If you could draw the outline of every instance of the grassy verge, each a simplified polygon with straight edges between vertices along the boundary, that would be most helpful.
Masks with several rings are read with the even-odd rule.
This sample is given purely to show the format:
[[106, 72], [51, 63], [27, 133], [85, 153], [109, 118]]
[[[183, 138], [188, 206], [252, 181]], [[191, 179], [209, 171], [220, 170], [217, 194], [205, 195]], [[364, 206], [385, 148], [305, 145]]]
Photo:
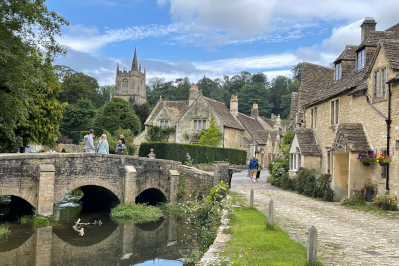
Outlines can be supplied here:
[[231, 262], [234, 262], [234, 265], [249, 265], [253, 266], [276, 265], [307, 265], [306, 251], [305, 247], [289, 238], [289, 236], [276, 225], [271, 229], [266, 229], [267, 219], [264, 214], [255, 209], [244, 206], [241, 196], [231, 192], [233, 206], [239, 205], [241, 207], [234, 207], [234, 213], [230, 216], [231, 226], [226, 232], [231, 234], [232, 236], [221, 255], [224, 257], [229, 257]]
[[111, 210], [111, 217], [119, 219], [128, 219], [139, 223], [144, 222], [157, 221], [162, 215], [162, 210], [154, 206], [149, 206], [142, 204], [129, 203], [127, 204], [120, 204]]
[[20, 218], [19, 219], [20, 223], [23, 224], [29, 224], [36, 228], [46, 227], [49, 223], [50, 222], [48, 218], [40, 216], [34, 215], [25, 215]]
[[346, 208], [361, 211], [368, 212], [380, 215], [387, 218], [394, 219], [399, 219], [399, 212], [384, 211], [379, 207], [375, 206], [371, 204], [361, 204], [357, 205], [340, 205], [343, 206]]
[[8, 228], [10, 227], [6, 224], [2, 224], [4, 225], [0, 225], [0, 240], [7, 240], [9, 235], [10, 233], [11, 235], [11, 231]]

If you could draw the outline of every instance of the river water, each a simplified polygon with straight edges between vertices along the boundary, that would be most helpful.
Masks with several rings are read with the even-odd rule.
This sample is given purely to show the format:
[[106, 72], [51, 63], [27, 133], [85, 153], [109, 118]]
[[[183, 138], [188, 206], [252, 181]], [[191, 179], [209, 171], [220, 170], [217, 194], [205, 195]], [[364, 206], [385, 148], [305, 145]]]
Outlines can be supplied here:
[[[138, 265], [142, 266], [149, 265], [176, 266], [183, 265], [182, 258], [192, 253], [197, 248], [195, 227], [190, 216], [181, 213], [171, 212], [164, 212], [164, 216], [155, 222], [136, 224], [129, 222], [114, 221], [110, 217], [108, 212], [88, 212], [83, 210], [81, 204], [74, 198], [64, 198], [54, 210], [54, 221], [47, 228], [35, 229], [28, 225], [22, 225], [16, 221], [7, 222], [12, 233], [7, 240], [0, 240], [0, 265], [16, 265], [20, 266], [27, 265], [45, 266], [56, 265], [71, 265], [75, 266], [86, 265]], [[90, 222], [95, 224], [84, 226], [85, 236], [80, 236], [71, 228], [80, 217], [82, 223]], [[0, 220], [0, 224], [5, 223]], [[97, 224], [101, 221], [101, 225]]]

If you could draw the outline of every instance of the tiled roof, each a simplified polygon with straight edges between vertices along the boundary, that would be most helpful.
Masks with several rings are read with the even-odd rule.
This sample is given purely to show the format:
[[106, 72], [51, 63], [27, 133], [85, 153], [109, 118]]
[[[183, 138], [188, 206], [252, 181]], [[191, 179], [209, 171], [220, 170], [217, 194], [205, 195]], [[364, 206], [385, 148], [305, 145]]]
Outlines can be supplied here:
[[332, 148], [334, 150], [339, 148], [343, 148], [347, 149], [352, 152], [364, 152], [371, 151], [371, 149], [361, 123], [344, 123], [339, 125], [335, 139], [333, 143]]
[[357, 50], [358, 50], [365, 46], [377, 46], [379, 40], [384, 39], [390, 39], [394, 38], [394, 32], [382, 31], [373, 31], [375, 32], [370, 32], [370, 33], [366, 40], [365, 40], [358, 46]]
[[275, 124], [275, 122], [271, 119], [269, 119], [265, 117], [259, 117], [264, 121], [273, 129]]
[[313, 131], [312, 129], [301, 128], [296, 130], [295, 131], [295, 135], [297, 136], [300, 150], [302, 155], [307, 156], [321, 156], [321, 153]]
[[303, 62], [302, 73], [299, 91], [300, 91], [300, 98], [299, 96], [300, 105], [303, 106], [308, 104], [320, 98], [321, 87], [323, 88], [330, 83], [333, 82], [334, 73], [333, 69], [322, 66], [317, 65], [306, 62]]
[[146, 125], [152, 126], [153, 120], [154, 120], [156, 116], [160, 111], [163, 108], [164, 104], [163, 106], [163, 102], [161, 99], [154, 108], [145, 122], [145, 126]]
[[334, 62], [334, 63], [339, 61], [342, 60], [356, 60], [356, 49], [359, 47], [355, 45], [346, 45], [345, 49], [344, 50], [341, 54]]
[[187, 100], [185, 101], [166, 101], [164, 102], [176, 120], [176, 121], [180, 119], [183, 114], [188, 110], [189, 106], [189, 101]]
[[241, 113], [240, 114], [239, 112], [237, 117], [240, 122], [247, 131], [251, 134], [257, 131], [261, 131], [264, 130], [264, 129], [258, 121], [254, 118], [248, 116]]
[[237, 121], [230, 112], [230, 111], [225, 104], [209, 98], [205, 97], [204, 98], [208, 103], [214, 110], [222, 121], [226, 127], [234, 128], [243, 130], [242, 126]]
[[395, 69], [399, 69], [399, 40], [382, 40], [380, 43], [384, 50], [384, 52], [385, 56], [388, 61], [390, 67]]

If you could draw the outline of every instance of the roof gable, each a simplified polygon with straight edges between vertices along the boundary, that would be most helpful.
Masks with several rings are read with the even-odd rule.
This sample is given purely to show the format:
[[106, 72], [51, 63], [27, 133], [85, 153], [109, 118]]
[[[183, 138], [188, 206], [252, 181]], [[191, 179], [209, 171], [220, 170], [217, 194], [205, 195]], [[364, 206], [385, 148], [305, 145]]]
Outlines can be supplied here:
[[346, 46], [344, 50], [341, 54], [334, 62], [335, 63], [342, 60], [354, 60], [352, 61], [356, 60], [356, 50], [358, 46], [354, 45], [346, 45]]
[[332, 146], [332, 150], [335, 150], [339, 148], [343, 148], [352, 152], [364, 152], [371, 151], [371, 149], [361, 123], [344, 123], [339, 125], [337, 133], [334, 141]]
[[208, 104], [214, 111], [225, 126], [228, 127], [237, 129], [244, 130], [242, 127], [230, 112], [230, 111], [225, 104], [209, 98], [202, 96]]
[[300, 151], [303, 156], [321, 156], [321, 153], [316, 139], [314, 133], [312, 129], [300, 128], [295, 131], [295, 137], [297, 138]]

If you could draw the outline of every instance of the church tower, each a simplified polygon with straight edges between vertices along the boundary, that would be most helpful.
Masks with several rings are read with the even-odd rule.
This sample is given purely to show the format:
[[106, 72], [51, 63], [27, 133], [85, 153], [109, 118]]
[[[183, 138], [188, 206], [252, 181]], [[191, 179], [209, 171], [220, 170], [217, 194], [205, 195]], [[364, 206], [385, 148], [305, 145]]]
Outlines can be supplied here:
[[114, 97], [119, 97], [131, 102], [132, 100], [135, 105], [143, 105], [146, 101], [146, 73], [141, 70], [141, 65], [138, 65], [136, 47], [135, 49], [131, 69], [130, 71], [123, 70], [119, 70], [119, 64], [117, 64], [116, 76], [115, 87], [115, 92]]

